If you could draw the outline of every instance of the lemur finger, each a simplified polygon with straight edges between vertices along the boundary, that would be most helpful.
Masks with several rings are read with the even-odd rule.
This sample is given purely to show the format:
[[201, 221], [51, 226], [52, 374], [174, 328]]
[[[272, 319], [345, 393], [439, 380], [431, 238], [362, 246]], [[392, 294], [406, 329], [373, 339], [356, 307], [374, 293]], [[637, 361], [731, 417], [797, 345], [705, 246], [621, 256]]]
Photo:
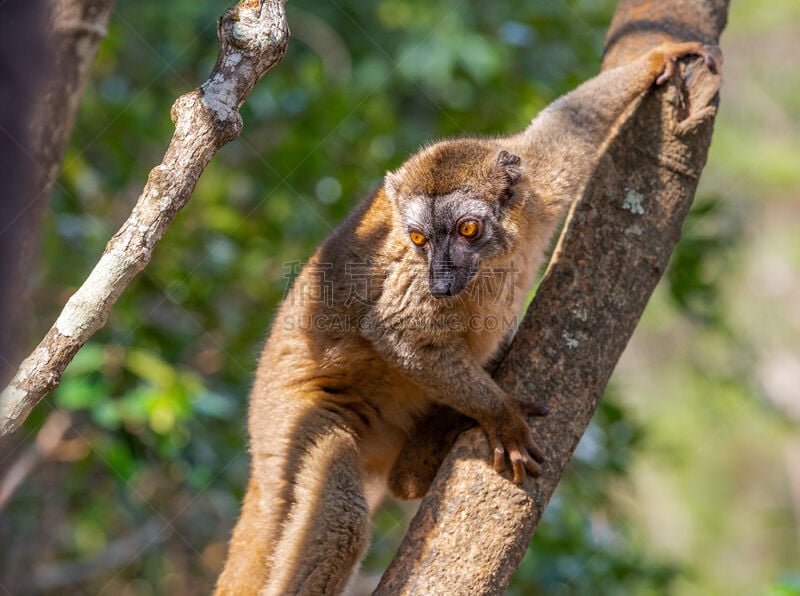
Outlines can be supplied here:
[[531, 402], [524, 401], [520, 401], [520, 406], [526, 414], [537, 416], [543, 416], [548, 414], [550, 410], [549, 406], [545, 403]]
[[525, 459], [523, 455], [518, 449], [514, 448], [509, 451], [509, 458], [510, 458], [513, 470], [513, 482], [516, 484], [522, 484], [526, 474], [525, 469], [526, 471]]
[[656, 80], [656, 85], [662, 85], [668, 81], [671, 78], [675, 68], [675, 64], [672, 58], [668, 58], [664, 65], [664, 69], [662, 73]]
[[526, 448], [528, 452], [533, 458], [539, 462], [543, 462], [546, 461], [546, 457], [543, 451], [539, 447], [533, 439], [532, 436], [526, 437]]
[[704, 53], [702, 55], [706, 64], [711, 72], [716, 74], [719, 70], [719, 68], [723, 63], [724, 58], [719, 46], [713, 45], [704, 45], [703, 47]]
[[670, 79], [675, 69], [675, 64], [677, 60], [685, 56], [696, 55], [701, 57], [706, 65], [712, 73], [716, 74], [723, 61], [723, 56], [718, 46], [702, 44], [698, 42], [688, 42], [678, 46], [673, 54], [667, 54], [664, 66], [664, 71], [656, 80], [656, 85], [662, 85]]
[[498, 439], [494, 438], [491, 439], [491, 443], [493, 454], [493, 467], [496, 472], [501, 473], [505, 468], [505, 450], [501, 443], [500, 443]]
[[538, 476], [540, 472], [540, 467], [538, 463], [531, 457], [527, 457], [525, 460], [525, 466], [528, 472], [532, 476]]

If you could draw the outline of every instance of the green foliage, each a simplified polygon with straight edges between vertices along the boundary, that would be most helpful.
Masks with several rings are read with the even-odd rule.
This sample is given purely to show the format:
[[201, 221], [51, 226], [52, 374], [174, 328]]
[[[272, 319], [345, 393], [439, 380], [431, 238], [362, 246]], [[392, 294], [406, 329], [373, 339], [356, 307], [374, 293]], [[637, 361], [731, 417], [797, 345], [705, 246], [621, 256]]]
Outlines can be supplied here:
[[780, 580], [771, 586], [770, 587], [767, 593], [770, 596], [795, 596], [800, 595], [800, 574], [793, 574], [795, 575], [790, 575]]
[[[740, 215], [728, 208], [717, 209], [722, 201], [720, 197], [700, 197], [691, 210], [684, 225], [684, 234], [672, 255], [666, 277], [670, 295], [680, 309], [697, 321], [709, 326], [722, 326], [726, 316], [721, 310], [722, 284], [734, 258], [733, 249], [745, 230]], [[714, 217], [708, 217], [714, 211]]]

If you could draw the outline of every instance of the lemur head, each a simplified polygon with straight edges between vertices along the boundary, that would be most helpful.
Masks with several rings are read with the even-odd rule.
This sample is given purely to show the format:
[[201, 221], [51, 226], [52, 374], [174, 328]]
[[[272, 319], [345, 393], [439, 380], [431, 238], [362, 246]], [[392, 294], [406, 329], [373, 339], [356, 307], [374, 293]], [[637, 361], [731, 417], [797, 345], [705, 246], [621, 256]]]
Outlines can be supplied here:
[[491, 260], [508, 252], [514, 241], [504, 221], [507, 211], [516, 200], [516, 188], [522, 176], [519, 157], [499, 148], [491, 139], [466, 139], [444, 141], [423, 149], [394, 172], [386, 173], [385, 191], [399, 213], [403, 231], [421, 258], [427, 261], [429, 290], [435, 298], [453, 297], [463, 291], [478, 271], [481, 261]]

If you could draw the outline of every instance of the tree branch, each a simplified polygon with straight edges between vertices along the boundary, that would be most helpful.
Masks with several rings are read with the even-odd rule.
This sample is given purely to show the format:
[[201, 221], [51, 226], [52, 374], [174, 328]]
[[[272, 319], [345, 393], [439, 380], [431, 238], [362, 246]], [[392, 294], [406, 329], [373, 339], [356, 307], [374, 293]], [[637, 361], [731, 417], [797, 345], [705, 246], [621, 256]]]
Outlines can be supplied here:
[[22, 364], [9, 385], [0, 396], [0, 437], [14, 432], [37, 403], [60, 382], [63, 371], [79, 349], [105, 322], [113, 304], [130, 281], [149, 261], [156, 244], [177, 213], [190, 198], [198, 178], [218, 149], [238, 136], [242, 126], [239, 109], [258, 80], [284, 56], [289, 34], [282, 0], [242, 0], [220, 18], [218, 29], [220, 52], [209, 79], [199, 88], [178, 98], [172, 108], [171, 115], [176, 128], [161, 164], [151, 170], [146, 184], [129, 218], [109, 242], [100, 260], [85, 282], [69, 300], [56, 322], [36, 349]]
[[4, 88], [11, 91], [0, 93], [0, 170], [3, 174], [3, 199], [0, 203], [0, 385], [5, 385], [13, 372], [11, 361], [15, 361], [12, 338], [20, 302], [20, 294], [27, 276], [26, 264], [22, 259], [27, 244], [32, 244], [31, 237], [36, 235], [31, 222], [33, 218], [24, 217], [37, 196], [33, 190], [35, 168], [30, 157], [33, 147], [30, 123], [33, 119], [34, 105], [46, 87], [48, 66], [53, 62], [45, 31], [45, 0], [8, 0], [0, 6], [0, 70], [3, 74]]
[[[397, 555], [376, 589], [376, 594], [438, 593], [446, 585], [448, 594], [502, 594], [524, 554], [546, 506], [598, 404], [606, 384], [652, 292], [665, 269], [694, 195], [711, 139], [713, 117], [694, 127], [686, 117], [706, 111], [718, 88], [719, 79], [693, 62], [685, 71], [686, 81], [673, 77], [672, 84], [648, 94], [608, 148], [581, 200], [574, 205], [557, 250], [508, 354], [494, 375], [500, 385], [512, 395], [548, 401], [551, 414], [534, 422], [535, 437], [549, 458], [540, 475], [518, 486], [491, 469], [489, 450], [483, 433], [475, 428], [461, 436], [442, 466], [430, 491], [424, 498]], [[726, 20], [727, 2], [712, 0], [694, 2], [621, 0], [608, 35], [604, 69], [628, 61], [665, 41], [702, 40], [716, 44]]]

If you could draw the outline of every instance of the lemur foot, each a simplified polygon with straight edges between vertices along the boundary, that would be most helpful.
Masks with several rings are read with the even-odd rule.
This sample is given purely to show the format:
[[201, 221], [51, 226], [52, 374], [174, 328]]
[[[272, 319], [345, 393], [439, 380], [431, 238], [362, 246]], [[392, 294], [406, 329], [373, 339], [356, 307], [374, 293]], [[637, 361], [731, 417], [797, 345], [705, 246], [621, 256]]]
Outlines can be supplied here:
[[674, 73], [677, 60], [685, 56], [696, 55], [702, 57], [706, 65], [712, 73], [716, 74], [723, 61], [723, 56], [718, 46], [710, 45], [706, 45], [699, 42], [687, 42], [683, 43], [671, 44], [658, 49], [654, 52], [659, 52], [663, 61], [663, 70], [656, 80], [656, 85], [662, 85], [668, 81]]

